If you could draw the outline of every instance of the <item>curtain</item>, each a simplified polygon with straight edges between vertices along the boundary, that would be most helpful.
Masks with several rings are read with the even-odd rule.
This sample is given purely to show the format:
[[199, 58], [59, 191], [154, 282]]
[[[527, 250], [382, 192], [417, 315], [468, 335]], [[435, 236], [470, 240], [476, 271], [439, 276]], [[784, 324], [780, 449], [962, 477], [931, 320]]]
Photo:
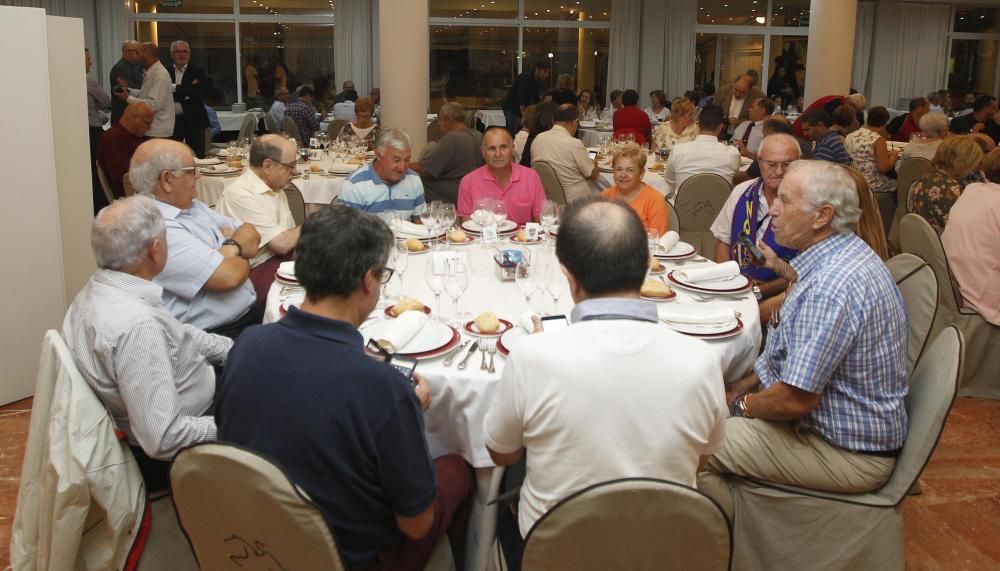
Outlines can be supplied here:
[[[610, 43], [609, 52], [608, 93], [616, 89], [623, 90], [631, 88], [636, 89], [639, 84], [640, 34], [636, 32], [641, 29], [641, 0], [615, 0], [612, 5]], [[607, 92], [604, 99], [607, 101]]]
[[923, 95], [942, 86], [947, 65], [948, 30], [951, 10], [949, 6], [926, 5], [900, 2], [898, 11], [899, 29], [894, 69], [890, 79], [889, 102], [891, 106], [901, 106], [911, 98]]
[[372, 0], [350, 0], [336, 3], [335, 14], [334, 49], [334, 66], [337, 92], [345, 80], [352, 80], [360, 96], [367, 96], [373, 85], [373, 69]]
[[866, 94], [869, 74], [870, 57], [873, 45], [873, 33], [875, 14], [875, 7], [874, 2], [859, 2], [857, 6], [852, 82], [852, 86], [860, 93]]
[[132, 37], [129, 28], [129, 12], [124, 2], [114, 0], [110, 1], [99, 0], [96, 12], [96, 26], [98, 57], [94, 61], [100, 64], [97, 67], [97, 78], [110, 93], [110, 69], [121, 59], [121, 46], [124, 41]]
[[697, 2], [686, 0], [669, 0], [665, 27], [666, 35], [664, 59], [664, 90], [669, 97], [678, 97], [694, 87], [696, 40], [694, 23], [697, 18]]

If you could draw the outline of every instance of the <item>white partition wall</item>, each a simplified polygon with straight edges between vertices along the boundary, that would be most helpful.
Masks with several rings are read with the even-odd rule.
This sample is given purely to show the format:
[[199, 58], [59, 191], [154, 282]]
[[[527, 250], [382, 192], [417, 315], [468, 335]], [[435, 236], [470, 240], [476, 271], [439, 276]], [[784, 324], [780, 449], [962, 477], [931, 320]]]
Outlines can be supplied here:
[[89, 228], [92, 215], [83, 54], [84, 41], [82, 19], [47, 17], [43, 9], [0, 7], [0, 36], [11, 49], [0, 50], [0, 67], [8, 78], [17, 78], [0, 92], [0, 108], [12, 110], [5, 115], [5, 133], [0, 139], [0, 172], [4, 173], [0, 186], [4, 207], [0, 212], [0, 267], [4, 269], [0, 284], [0, 313], [3, 317], [0, 338], [0, 405], [32, 394], [41, 340], [45, 329], [59, 328], [66, 308], [95, 266], [89, 247]]

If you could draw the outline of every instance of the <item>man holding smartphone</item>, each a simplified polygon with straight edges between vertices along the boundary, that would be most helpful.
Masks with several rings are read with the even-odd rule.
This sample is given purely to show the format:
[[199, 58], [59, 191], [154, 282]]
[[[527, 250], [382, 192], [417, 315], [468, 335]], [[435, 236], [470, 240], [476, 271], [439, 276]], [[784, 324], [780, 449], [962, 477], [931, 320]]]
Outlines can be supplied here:
[[472, 469], [456, 454], [431, 460], [425, 438], [422, 413], [431, 403], [427, 382], [415, 373], [416, 388], [393, 364], [366, 355], [358, 327], [376, 306], [382, 284], [393, 274], [387, 265], [394, 238], [388, 227], [376, 216], [344, 206], [331, 206], [306, 219], [296, 251], [296, 276], [307, 292], [301, 308], [292, 308], [280, 322], [246, 329], [230, 356], [216, 406], [219, 440], [240, 445], [274, 459], [320, 508], [337, 540], [340, 554], [348, 569], [421, 569], [448, 528], [456, 510], [473, 488]]

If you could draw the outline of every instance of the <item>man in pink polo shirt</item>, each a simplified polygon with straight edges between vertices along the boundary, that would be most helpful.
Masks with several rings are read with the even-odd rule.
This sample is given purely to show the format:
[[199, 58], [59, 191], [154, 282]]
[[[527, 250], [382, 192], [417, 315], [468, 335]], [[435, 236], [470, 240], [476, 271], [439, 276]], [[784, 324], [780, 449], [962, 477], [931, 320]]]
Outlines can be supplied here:
[[464, 219], [471, 217], [474, 203], [482, 198], [491, 198], [502, 199], [506, 205], [509, 219], [520, 225], [529, 222], [538, 220], [546, 198], [539, 176], [534, 170], [513, 162], [513, 141], [508, 131], [499, 125], [487, 129], [483, 137], [482, 151], [486, 164], [470, 172], [460, 180], [457, 205], [458, 215]]

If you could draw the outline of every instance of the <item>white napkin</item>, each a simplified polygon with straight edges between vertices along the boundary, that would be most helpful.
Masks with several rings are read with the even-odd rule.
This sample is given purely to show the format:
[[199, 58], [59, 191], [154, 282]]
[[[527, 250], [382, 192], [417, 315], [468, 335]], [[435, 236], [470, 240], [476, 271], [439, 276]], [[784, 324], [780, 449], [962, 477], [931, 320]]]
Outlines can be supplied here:
[[230, 152], [228, 148], [219, 149], [218, 156], [225, 157], [226, 157], [230, 156]]
[[701, 325], [720, 325], [735, 324], [736, 317], [733, 309], [724, 307], [706, 307], [702, 305], [695, 306], [675, 305], [669, 306], [660, 304], [658, 308], [659, 318], [667, 323]]
[[397, 223], [399, 224], [394, 224], [396, 231], [401, 235], [413, 237], [424, 238], [428, 237], [429, 233], [428, 229], [425, 225], [416, 224], [406, 220], [402, 220]]
[[715, 265], [705, 268], [675, 271], [675, 276], [682, 281], [689, 283], [698, 283], [717, 280], [734, 277], [740, 274], [740, 269], [738, 265], [735, 261], [727, 261], [727, 262]]
[[212, 165], [217, 164], [221, 161], [215, 157], [203, 158], [205, 159], [197, 158], [194, 159], [196, 165]]
[[531, 318], [537, 314], [529, 310], [524, 312], [519, 316], [518, 321], [518, 325], [524, 329], [529, 334], [534, 332], [534, 324]]
[[659, 244], [662, 249], [661, 252], [667, 255], [679, 241], [679, 234], [675, 231], [672, 230], [665, 233], [659, 240]]
[[277, 271], [279, 275], [284, 275], [292, 277], [296, 276], [295, 275], [295, 261], [287, 261], [280, 264]]
[[388, 342], [398, 351], [413, 339], [422, 328], [427, 321], [428, 317], [423, 311], [406, 311], [391, 322], [386, 328], [380, 339]]

